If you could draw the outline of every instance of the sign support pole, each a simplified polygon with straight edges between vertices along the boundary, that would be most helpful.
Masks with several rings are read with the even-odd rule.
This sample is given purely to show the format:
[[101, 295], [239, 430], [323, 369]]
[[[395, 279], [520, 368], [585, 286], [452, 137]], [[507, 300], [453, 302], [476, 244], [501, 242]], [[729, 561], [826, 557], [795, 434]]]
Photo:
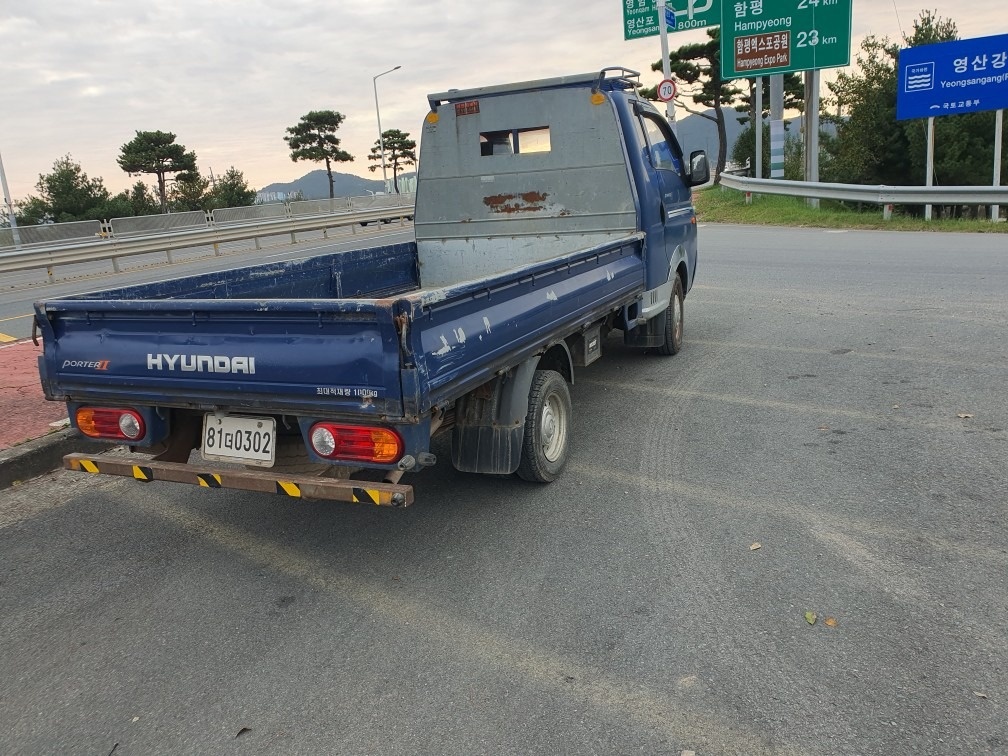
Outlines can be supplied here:
[[[1004, 111], [1000, 109], [996, 111], [995, 120], [994, 164], [993, 186], [998, 187], [1001, 183], [1002, 142], [1003, 134], [1003, 117]], [[993, 222], [998, 222], [1000, 215], [1000, 205], [993, 205], [991, 208], [991, 218]]]
[[763, 152], [762, 146], [763, 140], [763, 131], [762, 127], [763, 121], [762, 113], [763, 107], [763, 89], [764, 77], [757, 77], [755, 82], [754, 103], [753, 102], [755, 116], [753, 124], [755, 141], [754, 160], [754, 168], [753, 177], [758, 178], [763, 178], [762, 162]]
[[770, 178], [775, 179], [784, 179], [784, 133], [783, 112], [784, 78], [783, 74], [776, 74], [769, 77], [770, 83], [769, 88], [770, 102], [769, 106], [770, 114], [771, 165]]
[[[818, 69], [805, 72], [806, 103], [805, 116], [805, 181], [819, 183], [819, 109], [820, 73]], [[815, 208], [819, 208], [819, 198], [810, 198], [806, 200], [809, 206]]]
[[[927, 149], [926, 172], [926, 187], [933, 187], [934, 159], [934, 117], [929, 117], [927, 125]], [[925, 220], [930, 221], [932, 218], [932, 204], [925, 204]]]
[[[666, 19], [666, 0], [658, 0], [657, 4], [657, 8], [659, 20], [662, 57], [663, 79], [671, 79], [671, 74], [669, 56], [668, 33], [668, 25]], [[674, 135], [678, 138], [678, 129], [675, 114], [674, 99], [666, 104], [666, 116]]]
[[769, 77], [770, 83], [769, 87], [770, 107], [770, 120], [783, 120], [784, 78], [783, 74], [776, 74]]

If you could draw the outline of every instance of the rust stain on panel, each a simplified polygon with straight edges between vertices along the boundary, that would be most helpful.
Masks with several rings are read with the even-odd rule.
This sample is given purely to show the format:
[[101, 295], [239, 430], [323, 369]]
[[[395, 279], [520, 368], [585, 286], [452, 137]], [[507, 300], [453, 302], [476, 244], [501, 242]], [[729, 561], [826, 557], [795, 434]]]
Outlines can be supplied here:
[[541, 211], [545, 209], [544, 201], [549, 197], [548, 193], [530, 191], [519, 194], [499, 194], [484, 197], [483, 202], [492, 212], [510, 214]]

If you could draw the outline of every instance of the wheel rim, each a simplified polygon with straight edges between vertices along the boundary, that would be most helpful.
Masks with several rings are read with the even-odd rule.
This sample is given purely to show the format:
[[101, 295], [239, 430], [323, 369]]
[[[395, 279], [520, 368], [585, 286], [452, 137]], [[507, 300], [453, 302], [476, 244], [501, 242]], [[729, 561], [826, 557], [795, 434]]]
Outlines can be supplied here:
[[567, 433], [567, 419], [564, 406], [559, 396], [552, 392], [547, 398], [544, 404], [540, 426], [541, 449], [544, 457], [551, 462], [557, 462], [561, 457], [566, 443]]
[[677, 296], [673, 296], [673, 334], [675, 343], [679, 343], [682, 337], [682, 330], [683, 326], [682, 321], [682, 304], [680, 298]]

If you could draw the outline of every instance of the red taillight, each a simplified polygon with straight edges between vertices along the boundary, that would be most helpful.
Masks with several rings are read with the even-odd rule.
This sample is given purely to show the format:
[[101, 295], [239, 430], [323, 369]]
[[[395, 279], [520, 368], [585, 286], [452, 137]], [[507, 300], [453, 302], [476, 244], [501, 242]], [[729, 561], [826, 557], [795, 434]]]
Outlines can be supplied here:
[[316, 454], [327, 459], [388, 464], [395, 462], [402, 456], [403, 444], [401, 437], [391, 429], [362, 426], [348, 426], [322, 422], [314, 425], [309, 435], [312, 446]]
[[144, 438], [146, 431], [145, 424], [141, 415], [132, 409], [122, 408], [103, 408], [86, 407], [76, 410], [76, 423], [81, 432], [90, 437], [128, 441], [134, 441]]

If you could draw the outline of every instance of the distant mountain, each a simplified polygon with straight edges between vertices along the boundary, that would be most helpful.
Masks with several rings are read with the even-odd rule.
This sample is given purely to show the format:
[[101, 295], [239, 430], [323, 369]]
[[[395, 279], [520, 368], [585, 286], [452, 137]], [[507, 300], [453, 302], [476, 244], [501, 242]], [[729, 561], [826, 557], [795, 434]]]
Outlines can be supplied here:
[[[267, 201], [282, 200], [300, 191], [305, 199], [325, 199], [329, 197], [328, 177], [324, 168], [311, 172], [292, 182], [286, 183], [273, 183], [261, 189], [256, 193]], [[384, 191], [381, 179], [371, 180], [350, 174], [334, 172], [334, 196], [339, 197], [356, 197]]]
[[[678, 120], [679, 140], [687, 154], [693, 150], [702, 149], [706, 151], [713, 167], [718, 153], [718, 139], [716, 123], [701, 116], [692, 114]], [[730, 162], [732, 150], [736, 141], [748, 124], [748, 117], [745, 123], [740, 123], [738, 119], [746, 115], [727, 107], [724, 112], [727, 142], [727, 158]], [[798, 134], [800, 129], [800, 118], [785, 119], [787, 134]], [[706, 109], [705, 113], [713, 117], [714, 113], [713, 109]]]
[[[679, 140], [685, 153], [702, 148], [707, 152], [712, 169], [718, 156], [718, 142], [716, 122], [697, 115], [690, 115], [678, 121]], [[748, 125], [748, 117], [744, 123], [740, 123], [738, 119], [746, 115], [733, 109], [724, 109], [727, 143], [726, 160], [730, 162], [733, 148], [738, 138]], [[785, 119], [786, 136], [800, 137], [802, 125], [800, 116]], [[836, 125], [831, 123], [820, 123], [820, 130], [834, 137], [837, 133]], [[713, 117], [714, 113], [713, 109], [706, 109], [705, 113]]]
[[[718, 138], [716, 122], [695, 114], [691, 114], [683, 118], [677, 118], [677, 125], [679, 141], [687, 155], [694, 150], [702, 149], [706, 151], [711, 162], [712, 168], [717, 159], [718, 149]], [[745, 127], [737, 121], [737, 117], [741, 115], [732, 109], [725, 109], [724, 114], [729, 158], [736, 140]], [[704, 111], [707, 115], [714, 116], [714, 109]]]

